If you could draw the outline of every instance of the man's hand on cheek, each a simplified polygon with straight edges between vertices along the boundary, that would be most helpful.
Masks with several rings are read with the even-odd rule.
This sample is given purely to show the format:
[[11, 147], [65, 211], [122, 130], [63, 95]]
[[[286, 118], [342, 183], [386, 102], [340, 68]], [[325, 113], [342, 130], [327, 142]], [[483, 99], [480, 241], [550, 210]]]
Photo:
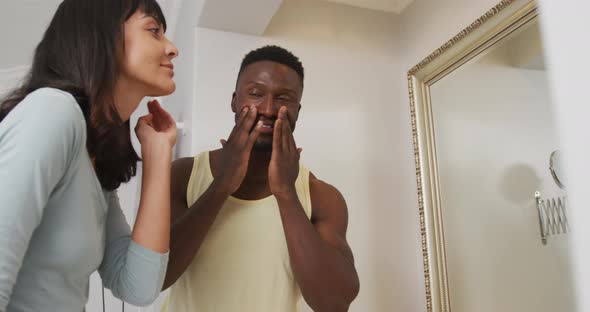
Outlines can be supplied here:
[[272, 155], [269, 167], [269, 185], [272, 193], [276, 198], [296, 195], [295, 188], [295, 183], [299, 173], [299, 164], [301, 148], [297, 148], [287, 116], [287, 109], [283, 106], [279, 111], [278, 118], [275, 123], [273, 135], [273, 142]]
[[251, 152], [260, 132], [261, 124], [256, 122], [257, 116], [257, 111], [255, 107], [251, 106], [243, 109], [230, 135], [227, 140], [221, 140], [222, 148], [218, 169], [215, 174], [214, 183], [230, 195], [237, 191], [246, 176], [250, 159]]

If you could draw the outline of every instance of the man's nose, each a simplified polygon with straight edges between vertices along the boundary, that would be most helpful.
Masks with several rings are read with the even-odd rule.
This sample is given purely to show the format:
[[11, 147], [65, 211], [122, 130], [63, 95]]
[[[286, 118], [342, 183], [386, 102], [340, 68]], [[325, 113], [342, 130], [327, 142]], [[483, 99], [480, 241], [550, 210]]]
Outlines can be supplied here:
[[268, 117], [273, 117], [277, 115], [278, 114], [278, 110], [276, 106], [276, 102], [274, 98], [271, 96], [266, 96], [268, 97], [264, 97], [262, 101], [258, 107], [259, 114], [261, 114]]

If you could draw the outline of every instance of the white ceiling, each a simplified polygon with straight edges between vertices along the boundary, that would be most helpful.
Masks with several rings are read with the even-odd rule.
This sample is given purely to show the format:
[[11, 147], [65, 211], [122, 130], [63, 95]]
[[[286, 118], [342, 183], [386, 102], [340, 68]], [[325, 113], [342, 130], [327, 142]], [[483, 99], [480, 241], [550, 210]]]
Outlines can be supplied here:
[[343, 4], [360, 8], [370, 9], [397, 14], [401, 14], [414, 0], [321, 0], [336, 3]]
[[283, 0], [205, 0], [198, 22], [198, 26], [208, 28], [219, 30], [259, 36], [263, 34], [269, 23], [280, 7]]
[[[58, 5], [63, 0], [24, 0], [10, 1], [0, 0], [0, 37], [3, 41], [2, 48], [0, 48], [0, 69], [12, 68], [29, 64], [32, 58], [33, 50], [40, 39]], [[319, 1], [326, 1], [361, 8], [370, 9], [399, 14], [414, 0], [316, 0]], [[173, 25], [177, 12], [172, 12], [182, 1], [204, 1], [202, 0], [158, 0], [162, 5], [165, 12], [170, 18]], [[235, 1], [245, 1], [243, 0], [232, 0]]]

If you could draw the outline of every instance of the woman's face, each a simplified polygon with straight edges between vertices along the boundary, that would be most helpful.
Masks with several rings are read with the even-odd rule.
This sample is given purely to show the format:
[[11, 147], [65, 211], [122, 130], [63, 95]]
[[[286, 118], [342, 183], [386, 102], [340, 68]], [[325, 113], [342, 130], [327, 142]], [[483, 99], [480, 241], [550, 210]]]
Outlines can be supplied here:
[[174, 73], [174, 68], [171, 61], [178, 56], [178, 50], [174, 44], [166, 38], [163, 27], [156, 19], [151, 16], [147, 15], [141, 11], [137, 11], [124, 23], [124, 36], [125, 48], [121, 63], [122, 74], [122, 78], [125, 88], [136, 88], [144, 96], [163, 96], [171, 94], [175, 91], [175, 83], [173, 79]]

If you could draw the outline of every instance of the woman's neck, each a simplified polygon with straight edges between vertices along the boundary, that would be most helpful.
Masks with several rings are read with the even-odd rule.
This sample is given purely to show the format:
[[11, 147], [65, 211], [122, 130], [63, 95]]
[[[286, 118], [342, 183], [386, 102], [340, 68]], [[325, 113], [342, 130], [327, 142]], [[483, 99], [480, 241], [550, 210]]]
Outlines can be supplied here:
[[113, 96], [116, 107], [119, 114], [122, 120], [127, 121], [131, 116], [131, 115], [136, 109], [141, 101], [145, 97], [145, 93], [141, 91], [127, 79], [123, 78], [120, 78], [115, 85], [114, 90]]

